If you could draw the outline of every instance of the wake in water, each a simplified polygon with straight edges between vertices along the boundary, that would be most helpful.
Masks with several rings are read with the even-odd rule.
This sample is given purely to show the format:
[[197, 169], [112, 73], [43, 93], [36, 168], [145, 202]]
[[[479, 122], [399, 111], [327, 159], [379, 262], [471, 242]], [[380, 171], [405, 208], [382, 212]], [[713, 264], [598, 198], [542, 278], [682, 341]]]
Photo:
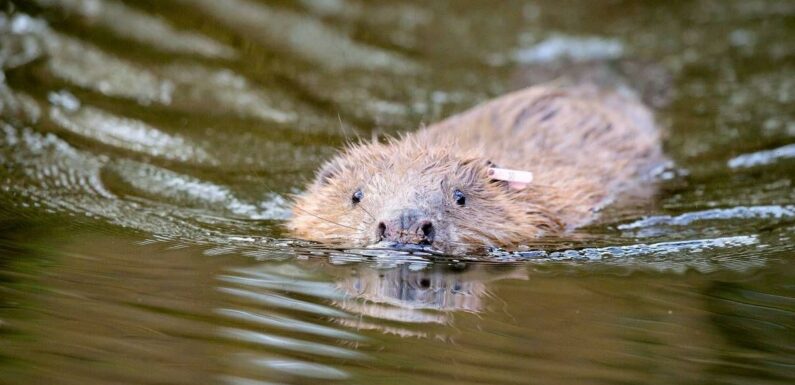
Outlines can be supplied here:
[[[254, 256], [270, 256], [296, 253], [300, 255], [323, 255], [337, 262], [386, 261], [395, 265], [433, 259], [433, 255], [383, 250], [346, 250], [334, 252], [304, 244], [303, 249], [288, 250], [293, 241], [259, 236], [263, 228], [255, 221], [282, 221], [290, 215], [286, 198], [277, 194], [266, 194], [260, 202], [241, 200], [229, 188], [147, 164], [130, 160], [112, 160], [80, 151], [52, 134], [42, 135], [28, 129], [19, 130], [6, 124], [2, 128], [3, 135], [0, 162], [17, 177], [14, 184], [6, 186], [6, 192], [22, 195], [33, 204], [57, 213], [97, 218], [119, 226], [147, 232], [156, 240], [177, 240], [188, 243], [215, 245], [208, 249], [207, 254], [243, 253]], [[756, 234], [570, 250], [542, 250], [511, 253], [495, 250], [484, 256], [475, 256], [465, 259], [497, 262], [548, 261], [601, 262], [611, 264], [676, 271], [692, 268], [705, 272], [722, 268], [745, 269], [764, 265], [766, 260], [749, 255], [746, 262], [736, 260], [745, 254], [734, 251], [734, 262], [722, 265], [717, 256], [724, 250], [742, 248], [749, 250], [764, 246]], [[671, 228], [705, 222], [770, 219], [792, 219], [795, 215], [792, 206], [754, 206], [700, 211], [671, 216], [650, 217], [617, 226], [620, 230], [637, 232], [633, 237], [643, 237], [643, 231], [656, 229], [655, 234], [670, 232]]]
[[[89, 104], [66, 89], [51, 90], [38, 98], [12, 89], [0, 76], [0, 98], [3, 116], [0, 161], [8, 171], [3, 189], [18, 205], [40, 207], [52, 213], [91, 218], [149, 234], [153, 241], [171, 241], [207, 245], [206, 254], [242, 253], [259, 258], [278, 258], [282, 256], [322, 256], [338, 264], [374, 260], [378, 264], [421, 264], [440, 258], [433, 255], [382, 250], [331, 250], [280, 237], [279, 223], [289, 217], [288, 187], [276, 192], [250, 188], [245, 192], [223, 183], [204, 179], [202, 169], [240, 168], [244, 164], [314, 164], [319, 154], [311, 147], [249, 137], [217, 136], [175, 132]], [[52, 30], [44, 21], [25, 15], [0, 18], [5, 48], [0, 58], [4, 71], [44, 58], [48, 73], [73, 86], [112, 97], [133, 100], [144, 106], [159, 105], [180, 111], [202, 105], [277, 124], [316, 120], [311, 108], [290, 101], [280, 91], [257, 89], [243, 76], [226, 69], [216, 69], [198, 64], [175, 64], [147, 69], [105, 52], [99, 48]], [[795, 210], [792, 205], [757, 205], [729, 207], [647, 217], [614, 226], [622, 232], [616, 246], [557, 250], [548, 245], [542, 249], [509, 253], [500, 250], [464, 259], [491, 262], [589, 262], [677, 271], [693, 268], [705, 272], [721, 268], [745, 269], [766, 264], [764, 258], [752, 257], [753, 250], [770, 246], [768, 237], [753, 233], [725, 235], [720, 224], [792, 220]], [[231, 60], [238, 54], [233, 48], [198, 35], [178, 33], [162, 22], [134, 12], [134, 18], [107, 26], [121, 35], [147, 25], [172, 37], [170, 45], [158, 46], [163, 50]], [[584, 45], [597, 54], [622, 55], [622, 46], [614, 42], [551, 38], [518, 55], [520, 60], [547, 61], [574, 54], [571, 49]], [[737, 156], [726, 163], [730, 169], [755, 167], [791, 158], [790, 145], [778, 149]], [[84, 16], [99, 18], [129, 13], [125, 6], [111, 2]], [[371, 55], [371, 60], [382, 60], [368, 47], [351, 47], [355, 55]], [[274, 18], [268, 8], [251, 6], [257, 18]], [[221, 142], [243, 151], [221, 151], [207, 141]], [[139, 42], [154, 43], [151, 34], [132, 34]], [[722, 260], [719, 254], [732, 248], [733, 261]], [[684, 228], [687, 239], [675, 236]], [[59, 5], [71, 9], [72, 3], [65, 2]], [[655, 242], [635, 243], [653, 237]]]

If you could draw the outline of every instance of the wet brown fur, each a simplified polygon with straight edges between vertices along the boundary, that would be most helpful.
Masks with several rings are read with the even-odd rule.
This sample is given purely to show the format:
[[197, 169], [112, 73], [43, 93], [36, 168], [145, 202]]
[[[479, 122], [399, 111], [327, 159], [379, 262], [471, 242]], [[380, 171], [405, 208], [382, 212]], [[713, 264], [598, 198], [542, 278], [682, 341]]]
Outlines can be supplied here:
[[[375, 230], [379, 222], [405, 208], [418, 209], [433, 221], [436, 232], [433, 248], [449, 254], [462, 254], [487, 246], [512, 247], [549, 234], [559, 233], [592, 222], [599, 208], [624, 195], [646, 195], [654, 189], [649, 173], [665, 161], [651, 112], [631, 93], [618, 91], [604, 91], [590, 86], [564, 87], [541, 85], [518, 91], [490, 101], [416, 132], [384, 143], [374, 142], [351, 146], [324, 166], [306, 192], [296, 197], [288, 228], [297, 238], [365, 247], [378, 241]], [[489, 180], [487, 170], [493, 164], [500, 167], [532, 171], [536, 179], [524, 189], [513, 190], [504, 182]], [[456, 206], [452, 193], [456, 188], [464, 192], [467, 198], [465, 207]], [[350, 199], [356, 189], [362, 189], [365, 198], [355, 206]]]

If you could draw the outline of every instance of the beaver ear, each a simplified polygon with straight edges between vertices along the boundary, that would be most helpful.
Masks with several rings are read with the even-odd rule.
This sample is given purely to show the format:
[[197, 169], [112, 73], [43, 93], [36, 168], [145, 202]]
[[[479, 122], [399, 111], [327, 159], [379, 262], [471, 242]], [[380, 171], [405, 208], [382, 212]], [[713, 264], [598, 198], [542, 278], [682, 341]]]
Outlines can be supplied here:
[[[493, 185], [498, 186], [507, 190], [509, 189], [509, 183], [505, 181], [496, 179], [490, 179], [489, 182]], [[492, 161], [488, 159], [486, 160], [485, 161], [485, 167], [489, 168], [499, 168], [499, 166]]]
[[490, 179], [489, 182], [492, 185], [496, 186], [505, 190], [511, 190], [511, 186], [509, 182], [501, 180], [495, 179]]
[[[526, 186], [526, 185], [498, 179], [490, 179], [489, 183], [493, 185], [508, 191], [523, 190]], [[486, 166], [488, 169], [494, 168], [500, 168], [499, 166], [490, 160], [485, 160]]]
[[487, 159], [479, 158], [469, 158], [471, 159], [466, 159], [461, 162], [461, 166], [472, 166], [477, 168], [478, 167], [483, 166], [487, 168], [498, 167], [498, 166], [494, 164], [491, 160]]
[[458, 176], [468, 183], [472, 183], [478, 180], [482, 177], [484, 170], [487, 170], [491, 162], [479, 157], [473, 157], [461, 160], [457, 169]]

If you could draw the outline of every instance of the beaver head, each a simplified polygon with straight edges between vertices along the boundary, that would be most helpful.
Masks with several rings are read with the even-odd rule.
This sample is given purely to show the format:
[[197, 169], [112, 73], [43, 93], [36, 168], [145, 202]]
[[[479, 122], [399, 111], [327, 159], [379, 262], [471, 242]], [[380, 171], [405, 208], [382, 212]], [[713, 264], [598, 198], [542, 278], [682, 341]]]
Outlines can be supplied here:
[[359, 247], [381, 244], [389, 247], [422, 246], [447, 254], [461, 254], [490, 246], [510, 246], [542, 235], [546, 231], [560, 226], [559, 222], [534, 197], [534, 185], [518, 191], [504, 182], [489, 179], [489, 169], [492, 165], [485, 155], [474, 151], [459, 151], [454, 143], [423, 143], [412, 135], [399, 139], [355, 145], [326, 163], [320, 170], [306, 192], [295, 197], [292, 220], [287, 224], [295, 237]]

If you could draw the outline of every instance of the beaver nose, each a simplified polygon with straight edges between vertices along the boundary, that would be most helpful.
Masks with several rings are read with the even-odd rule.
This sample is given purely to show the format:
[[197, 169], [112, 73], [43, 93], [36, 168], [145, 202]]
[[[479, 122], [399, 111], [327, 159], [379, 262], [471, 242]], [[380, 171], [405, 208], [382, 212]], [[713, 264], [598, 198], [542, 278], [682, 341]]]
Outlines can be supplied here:
[[376, 236], [379, 241], [391, 241], [400, 243], [429, 244], [433, 241], [435, 234], [433, 223], [418, 210], [404, 210], [391, 216], [391, 218], [380, 222], [376, 230]]

